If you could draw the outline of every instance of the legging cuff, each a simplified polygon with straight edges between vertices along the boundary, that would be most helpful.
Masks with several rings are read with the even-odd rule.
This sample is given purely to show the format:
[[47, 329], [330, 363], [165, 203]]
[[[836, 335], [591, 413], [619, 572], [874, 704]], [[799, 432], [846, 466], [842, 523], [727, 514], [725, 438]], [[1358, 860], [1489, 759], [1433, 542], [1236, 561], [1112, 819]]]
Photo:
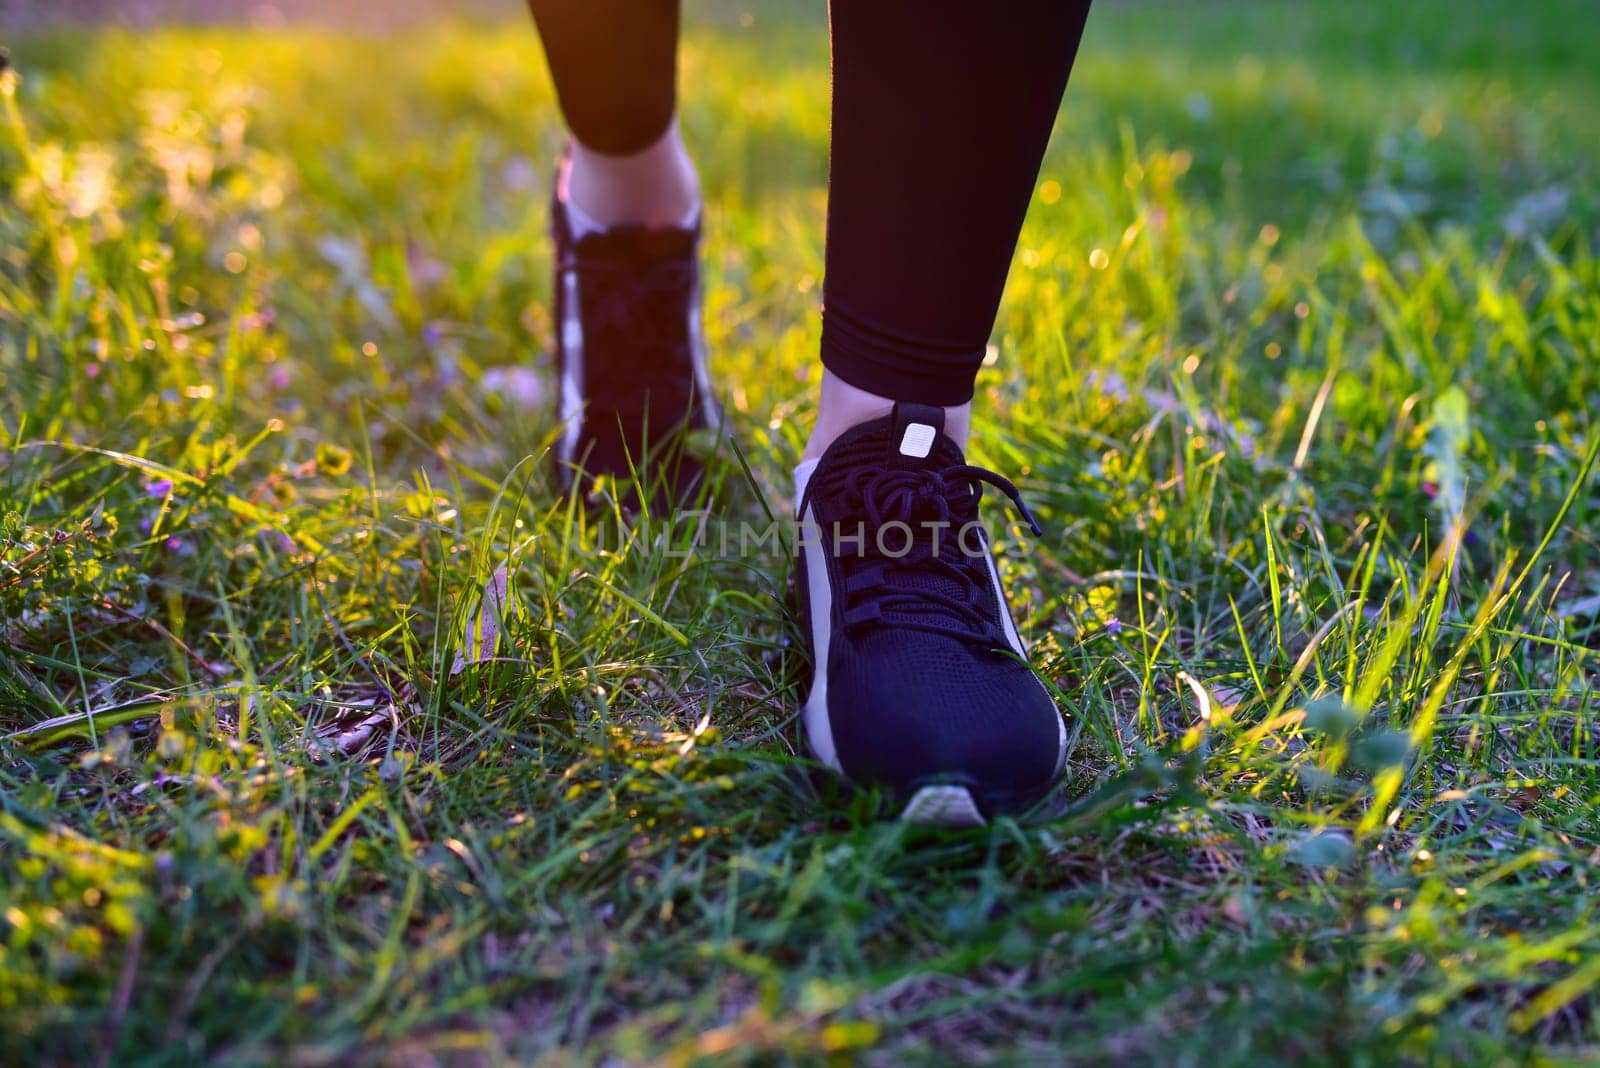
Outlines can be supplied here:
[[975, 379], [984, 357], [985, 341], [957, 345], [886, 329], [850, 312], [848, 306], [831, 297], [825, 303], [822, 318], [821, 361], [826, 368], [848, 384], [897, 401], [950, 407], [965, 404], [973, 398]]

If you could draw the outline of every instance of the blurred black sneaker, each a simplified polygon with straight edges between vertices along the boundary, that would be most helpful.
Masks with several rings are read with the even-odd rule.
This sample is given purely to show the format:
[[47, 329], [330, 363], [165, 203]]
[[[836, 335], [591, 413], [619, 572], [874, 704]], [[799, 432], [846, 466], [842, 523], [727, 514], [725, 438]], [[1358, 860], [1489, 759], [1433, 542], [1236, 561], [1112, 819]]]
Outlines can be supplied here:
[[1067, 753], [1065, 724], [1049, 693], [1030, 668], [1006, 601], [978, 512], [984, 484], [999, 488], [1015, 503], [1036, 535], [1040, 530], [1010, 480], [967, 463], [959, 446], [943, 432], [944, 412], [938, 407], [898, 404], [890, 416], [854, 427], [830, 446], [804, 482], [799, 503], [800, 533], [794, 592], [811, 654], [814, 681], [801, 715], [809, 743], [818, 759], [855, 782], [886, 787], [898, 801], [902, 820], [951, 826], [977, 826], [996, 813], [1022, 807], [1039, 798], [1060, 773]]
[[578, 479], [586, 493], [598, 475], [617, 477], [630, 504], [639, 501], [625, 486], [637, 477], [654, 509], [687, 502], [697, 493], [704, 469], [690, 448], [693, 431], [711, 431], [720, 426], [720, 414], [712, 395], [703, 339], [699, 263], [700, 225], [681, 228], [612, 227], [576, 235], [569, 211], [558, 194], [552, 198], [551, 223], [554, 248], [560, 433], [553, 458], [558, 485], [567, 490]]

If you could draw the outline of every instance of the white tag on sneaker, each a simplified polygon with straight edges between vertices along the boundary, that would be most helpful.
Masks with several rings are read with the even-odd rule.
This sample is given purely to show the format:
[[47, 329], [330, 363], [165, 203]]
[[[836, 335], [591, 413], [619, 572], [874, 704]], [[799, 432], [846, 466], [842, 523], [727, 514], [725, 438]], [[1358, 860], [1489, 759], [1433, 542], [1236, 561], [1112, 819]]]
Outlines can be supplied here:
[[916, 458], [925, 458], [929, 455], [937, 433], [934, 427], [928, 424], [912, 422], [906, 425], [899, 448], [900, 455]]

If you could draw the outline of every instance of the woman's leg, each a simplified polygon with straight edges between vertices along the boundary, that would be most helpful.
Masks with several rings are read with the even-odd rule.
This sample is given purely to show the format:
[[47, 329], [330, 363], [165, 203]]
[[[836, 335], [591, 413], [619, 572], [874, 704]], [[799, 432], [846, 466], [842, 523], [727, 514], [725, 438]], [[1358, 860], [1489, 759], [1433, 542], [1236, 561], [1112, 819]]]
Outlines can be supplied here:
[[[557, 484], [599, 488], [599, 475], [614, 476], [624, 501], [665, 505], [696, 493], [700, 472], [681, 431], [717, 425], [700, 326], [698, 182], [674, 121], [679, 6], [675, 0], [530, 0], [570, 136], [550, 208], [554, 252], [555, 349], [562, 430], [552, 453]], [[644, 483], [642, 495], [632, 485], [636, 475]]]
[[1018, 235], [1089, 9], [1089, 0], [1016, 0], [993, 5], [964, 0], [846, 0], [832, 4], [833, 104], [822, 355], [826, 371], [819, 420], [806, 456], [817, 456], [844, 428], [884, 412], [896, 400], [944, 406], [951, 435], [964, 440], [966, 415]]
[[621, 225], [673, 226], [692, 216], [698, 204], [698, 181], [675, 122], [679, 6], [676, 0], [529, 0], [571, 139], [568, 164], [562, 176], [565, 196], [590, 220], [602, 227]]
[[840, 0], [832, 6], [834, 100], [822, 348], [825, 373], [818, 419], [796, 478], [802, 536], [794, 583], [814, 671], [801, 719], [817, 758], [856, 780], [886, 786], [899, 795], [905, 820], [968, 825], [1029, 804], [1063, 769], [1069, 737], [1051, 695], [1031, 670], [979, 521], [979, 500], [985, 485], [1001, 490], [1033, 524], [1012, 482], [966, 463], [966, 415], [1018, 234], [1087, 14], [1088, 0]]

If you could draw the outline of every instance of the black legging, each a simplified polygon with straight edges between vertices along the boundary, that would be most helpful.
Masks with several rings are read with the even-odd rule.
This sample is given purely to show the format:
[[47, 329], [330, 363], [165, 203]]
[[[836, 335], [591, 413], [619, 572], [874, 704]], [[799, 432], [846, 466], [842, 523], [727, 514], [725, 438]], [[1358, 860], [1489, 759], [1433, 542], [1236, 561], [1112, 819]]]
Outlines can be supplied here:
[[[830, 183], [822, 339], [822, 362], [845, 382], [895, 400], [954, 406], [970, 400], [1030, 195], [1089, 9], [1087, 0], [844, 0], [830, 6], [833, 77]], [[675, 0], [530, 0], [568, 128], [583, 146], [608, 155], [629, 155], [660, 139], [674, 114], [678, 12]]]

